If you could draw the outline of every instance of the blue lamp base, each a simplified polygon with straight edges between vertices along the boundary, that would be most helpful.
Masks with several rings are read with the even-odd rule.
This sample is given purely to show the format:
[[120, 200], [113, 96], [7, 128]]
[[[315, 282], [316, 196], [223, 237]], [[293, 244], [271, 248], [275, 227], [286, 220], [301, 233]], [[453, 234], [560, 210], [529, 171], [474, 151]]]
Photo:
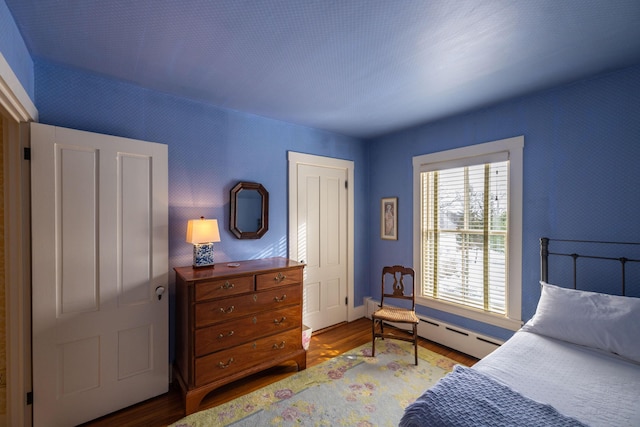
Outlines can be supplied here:
[[204, 243], [200, 244], [194, 244], [193, 255], [193, 267], [197, 268], [200, 267], [204, 267], [213, 266], [214, 264], [213, 243]]

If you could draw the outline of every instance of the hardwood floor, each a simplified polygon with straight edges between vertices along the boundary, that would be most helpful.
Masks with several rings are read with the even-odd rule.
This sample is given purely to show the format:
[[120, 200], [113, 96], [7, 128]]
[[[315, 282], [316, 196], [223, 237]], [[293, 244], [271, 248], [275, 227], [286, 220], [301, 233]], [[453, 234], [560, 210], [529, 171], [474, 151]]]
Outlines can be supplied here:
[[[165, 426], [175, 422], [184, 417], [184, 411], [182, 399], [177, 387], [172, 387], [168, 393], [98, 419], [82, 425], [86, 427], [127, 426]], [[363, 318], [350, 323], [346, 323], [314, 333], [312, 337], [307, 355], [307, 368], [316, 365], [358, 346], [371, 342], [371, 320]], [[273, 368], [251, 376], [215, 390], [203, 399], [200, 410], [216, 406], [263, 387], [297, 372], [296, 365], [292, 363]], [[477, 359], [448, 348], [420, 338], [420, 346], [448, 357], [457, 362], [469, 366], [473, 365]]]

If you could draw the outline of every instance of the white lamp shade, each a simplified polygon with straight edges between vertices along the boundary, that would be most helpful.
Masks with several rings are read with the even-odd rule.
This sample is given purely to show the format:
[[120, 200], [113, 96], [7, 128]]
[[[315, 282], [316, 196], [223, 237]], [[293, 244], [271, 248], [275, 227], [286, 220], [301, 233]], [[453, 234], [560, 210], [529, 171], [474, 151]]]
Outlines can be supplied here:
[[186, 242], [193, 244], [220, 242], [220, 237], [217, 219], [211, 219], [207, 220], [202, 217], [199, 219], [189, 220], [187, 227]]

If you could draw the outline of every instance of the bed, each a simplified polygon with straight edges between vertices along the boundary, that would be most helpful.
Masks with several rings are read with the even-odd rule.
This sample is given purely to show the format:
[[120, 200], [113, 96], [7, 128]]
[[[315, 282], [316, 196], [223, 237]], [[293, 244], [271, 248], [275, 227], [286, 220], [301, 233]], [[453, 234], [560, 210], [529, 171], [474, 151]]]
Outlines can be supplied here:
[[[403, 427], [416, 426], [593, 426], [640, 426], [640, 297], [640, 254], [635, 258], [612, 255], [622, 247], [620, 243], [556, 240], [542, 238], [541, 243], [541, 296], [534, 316], [504, 344], [472, 367], [456, 366], [454, 370], [407, 407], [399, 425]], [[550, 244], [559, 246], [587, 244], [597, 248], [596, 255], [550, 250]], [[603, 263], [617, 264], [615, 289], [610, 287], [610, 270]], [[549, 283], [549, 265], [561, 271], [553, 277], [555, 284]], [[633, 244], [631, 253], [640, 251], [640, 244]], [[569, 260], [550, 262], [551, 257]], [[587, 290], [579, 285], [578, 278], [586, 285]]]

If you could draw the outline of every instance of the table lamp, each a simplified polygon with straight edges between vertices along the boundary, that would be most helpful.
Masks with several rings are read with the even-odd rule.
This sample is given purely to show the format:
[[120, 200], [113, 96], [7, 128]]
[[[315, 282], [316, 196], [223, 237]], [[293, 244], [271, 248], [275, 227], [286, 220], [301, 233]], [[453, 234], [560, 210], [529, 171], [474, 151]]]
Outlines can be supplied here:
[[193, 267], [197, 268], [199, 267], [214, 266], [213, 242], [220, 242], [220, 237], [217, 219], [206, 219], [200, 216], [200, 219], [189, 220], [187, 227], [186, 242], [190, 243], [194, 245], [193, 254]]

